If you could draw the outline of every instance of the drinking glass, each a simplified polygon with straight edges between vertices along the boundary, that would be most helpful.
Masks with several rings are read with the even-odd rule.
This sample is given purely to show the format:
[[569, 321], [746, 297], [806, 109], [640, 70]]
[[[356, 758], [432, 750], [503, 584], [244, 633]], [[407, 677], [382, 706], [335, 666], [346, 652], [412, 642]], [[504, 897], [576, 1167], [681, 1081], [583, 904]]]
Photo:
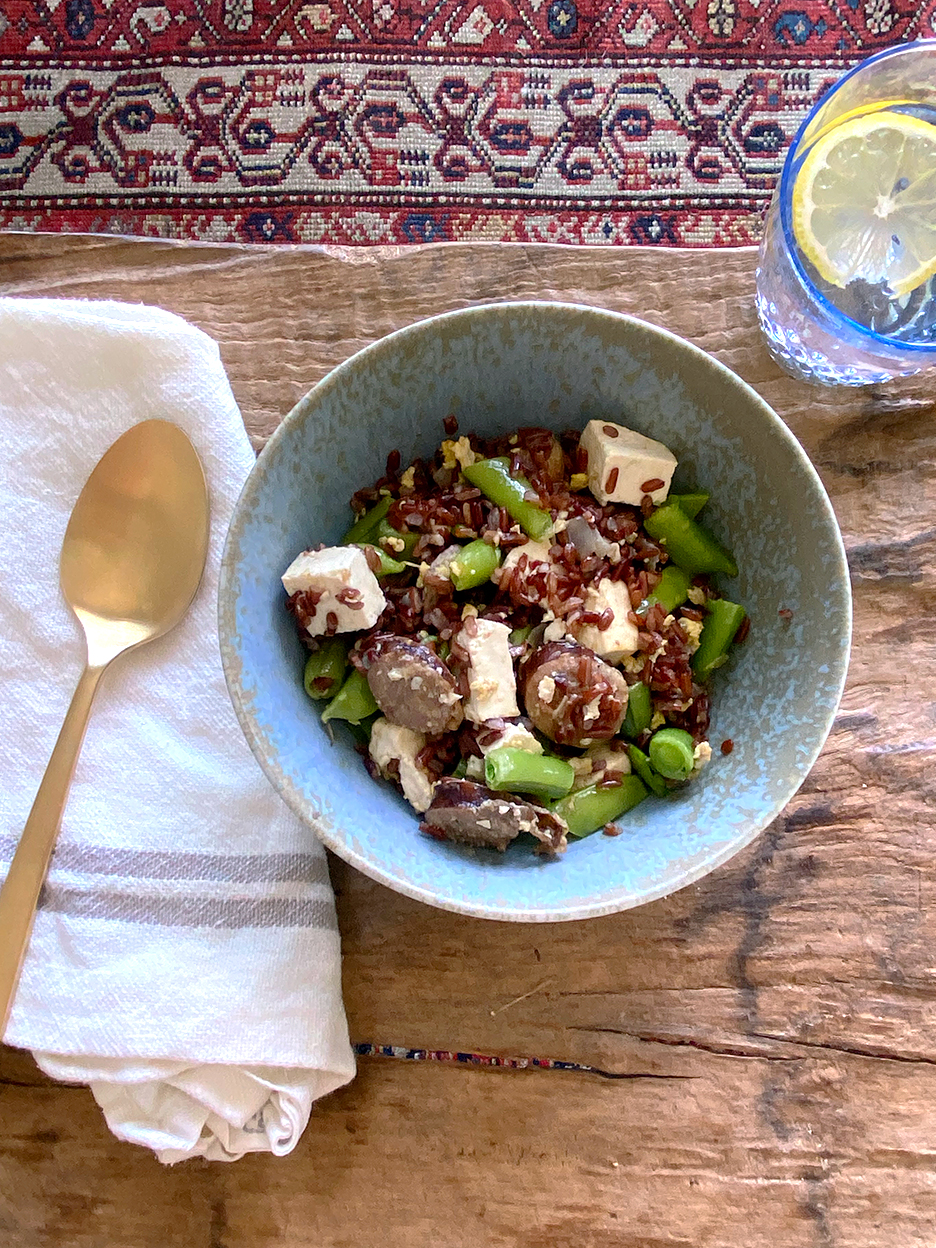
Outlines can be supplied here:
[[[936, 364], [936, 275], [907, 295], [896, 296], [886, 283], [853, 282], [840, 288], [825, 280], [804, 253], [794, 234], [793, 192], [797, 174], [814, 143], [847, 120], [882, 110], [906, 114], [936, 127], [936, 39], [901, 45], [872, 56], [844, 76], [817, 102], [800, 128], [786, 156], [782, 174], [767, 215], [758, 261], [756, 301], [760, 323], [772, 356], [787, 372], [805, 381], [828, 385], [865, 385], [912, 374]], [[936, 241], [936, 204], [931, 228]]]

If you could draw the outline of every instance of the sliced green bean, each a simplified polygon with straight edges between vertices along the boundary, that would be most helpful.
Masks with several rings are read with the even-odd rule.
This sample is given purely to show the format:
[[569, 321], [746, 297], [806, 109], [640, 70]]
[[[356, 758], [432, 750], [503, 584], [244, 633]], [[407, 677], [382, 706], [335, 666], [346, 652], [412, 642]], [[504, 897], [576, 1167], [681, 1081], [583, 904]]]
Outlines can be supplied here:
[[358, 724], [379, 709], [364, 674], [357, 669], [353, 669], [338, 692], [322, 713], [323, 723], [335, 719], [347, 721], [352, 724]]
[[369, 541], [379, 522], [386, 517], [393, 500], [391, 496], [384, 496], [380, 501], [358, 518], [341, 540], [341, 545], [356, 544]]
[[366, 747], [370, 741], [374, 722], [381, 716], [379, 711], [361, 720], [359, 723], [347, 722], [346, 726], [356, 744], [362, 745]]
[[309, 655], [304, 668], [303, 681], [306, 694], [314, 700], [322, 700], [330, 698], [339, 691], [347, 663], [348, 644], [343, 638], [333, 637], [325, 640], [317, 650]]
[[725, 660], [729, 648], [746, 614], [742, 606], [723, 599], [709, 599], [698, 648], [692, 658], [691, 665], [698, 678], [704, 679]]
[[501, 556], [499, 549], [480, 538], [465, 545], [449, 563], [451, 580], [456, 590], [461, 591], [487, 583], [496, 568], [500, 566]]
[[521, 475], [512, 476], [509, 470], [509, 461], [505, 456], [488, 460], [480, 460], [463, 469], [463, 474], [469, 482], [477, 487], [487, 498], [498, 506], [505, 508], [510, 516], [533, 540], [542, 541], [551, 532], [553, 521], [549, 513], [525, 497], [531, 486]]
[[652, 767], [665, 778], [675, 780], [685, 780], [692, 773], [694, 762], [694, 743], [690, 734], [682, 729], [672, 728], [661, 728], [652, 737], [649, 744], [649, 760]]
[[652, 706], [650, 687], [640, 682], [628, 688], [628, 703], [623, 728], [624, 735], [629, 738], [636, 738], [649, 728], [652, 717]]
[[570, 764], [559, 758], [533, 754], [527, 751], [506, 747], [489, 751], [485, 759], [485, 782], [491, 790], [529, 794], [544, 799], [554, 799], [563, 797], [568, 794], [574, 782], [575, 772]]
[[533, 630], [533, 625], [529, 625], [513, 630], [509, 635], [508, 641], [511, 646], [523, 645], [526, 642]]
[[668, 790], [663, 778], [652, 769], [648, 756], [635, 745], [629, 745], [627, 752], [634, 771], [654, 794], [659, 797], [665, 796]]
[[648, 796], [648, 790], [638, 776], [631, 774], [623, 777], [621, 783], [612, 787], [602, 788], [591, 786], [570, 794], [550, 808], [565, 820], [570, 837], [582, 838], [613, 822]]
[[672, 562], [692, 575], [702, 573], [721, 572], [735, 577], [739, 569], [732, 555], [716, 538], [682, 510], [675, 502], [667, 501], [649, 515], [644, 522], [645, 529], [653, 538], [665, 546]]
[[680, 494], [669, 494], [666, 501], [676, 503], [690, 518], [695, 518], [709, 500], [710, 494], [701, 490]]
[[647, 601], [649, 606], [660, 603], [668, 614], [687, 600], [692, 578], [689, 573], [673, 564], [669, 564], [664, 568], [659, 582]]
[[361, 548], [373, 550], [378, 557], [380, 565], [375, 574], [379, 578], [391, 575], [395, 575], [406, 571], [406, 564], [393, 558], [381, 547], [369, 543], [361, 544]]

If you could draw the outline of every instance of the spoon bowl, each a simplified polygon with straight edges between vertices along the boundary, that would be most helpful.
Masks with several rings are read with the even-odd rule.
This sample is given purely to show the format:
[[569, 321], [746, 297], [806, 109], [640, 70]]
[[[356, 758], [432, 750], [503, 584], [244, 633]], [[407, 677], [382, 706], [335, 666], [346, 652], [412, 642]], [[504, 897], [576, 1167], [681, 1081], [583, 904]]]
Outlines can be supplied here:
[[207, 498], [203, 471], [189, 439], [177, 425], [153, 419], [133, 427], [113, 444], [96, 466], [76, 502], [66, 530], [60, 560], [60, 580], [65, 599], [82, 624], [88, 641], [89, 661], [113, 648], [114, 654], [165, 634], [181, 619], [190, 604], [202, 575], [208, 538]]
[[60, 560], [60, 579], [64, 597], [85, 633], [87, 660], [0, 894], [0, 1036], [6, 1024], [32, 926], [33, 917], [51, 856], [95, 693], [104, 670], [117, 655], [165, 634], [180, 621], [194, 598], [205, 564], [209, 531], [208, 495], [203, 469], [192, 444], [181, 428], [167, 421], [150, 420], [132, 427], [112, 445], [95, 467], [78, 498], [64, 536]]

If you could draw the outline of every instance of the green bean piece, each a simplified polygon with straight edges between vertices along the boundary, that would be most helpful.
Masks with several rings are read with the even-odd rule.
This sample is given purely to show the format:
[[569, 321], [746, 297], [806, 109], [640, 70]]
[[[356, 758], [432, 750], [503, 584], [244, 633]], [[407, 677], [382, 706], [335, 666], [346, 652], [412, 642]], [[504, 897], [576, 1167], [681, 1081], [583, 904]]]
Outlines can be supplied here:
[[528, 625], [511, 631], [508, 638], [509, 645], [516, 646], [524, 644], [528, 639], [533, 630], [533, 625]]
[[660, 581], [647, 600], [648, 606], [658, 603], [663, 606], [667, 614], [686, 601], [692, 578], [689, 573], [673, 564], [669, 564], [663, 569]]
[[495, 569], [500, 566], [501, 556], [499, 549], [481, 539], [477, 539], [465, 545], [449, 564], [451, 580], [457, 591], [463, 591], [487, 583]]
[[635, 745], [629, 745], [627, 751], [633, 770], [654, 794], [659, 797], [665, 796], [668, 790], [663, 778], [652, 769], [648, 756]]
[[333, 719], [344, 720], [352, 724], [359, 724], [378, 709], [377, 705], [364, 674], [357, 669], [353, 669], [338, 692], [322, 713], [323, 723]]
[[553, 521], [549, 513], [538, 505], [525, 499], [531, 487], [521, 475], [511, 476], [509, 469], [509, 461], [505, 456], [488, 460], [480, 460], [463, 469], [463, 474], [468, 481], [482, 491], [487, 498], [498, 506], [505, 508], [512, 519], [516, 521], [527, 535], [537, 541], [542, 541], [551, 533]]
[[543, 799], [554, 799], [561, 798], [568, 794], [574, 782], [575, 772], [570, 764], [559, 758], [536, 755], [524, 750], [505, 747], [490, 751], [485, 757], [485, 782], [491, 790], [528, 794]]
[[649, 687], [641, 682], [629, 687], [627, 708], [623, 728], [624, 735], [629, 738], [636, 738], [649, 728], [652, 716], [651, 693]]
[[648, 797], [648, 790], [637, 775], [631, 774], [623, 777], [621, 783], [612, 787], [602, 788], [591, 786], [570, 794], [551, 807], [552, 811], [564, 819], [568, 827], [568, 835], [577, 838], [582, 838], [613, 822]]
[[682, 510], [675, 502], [668, 501], [651, 513], [644, 521], [645, 528], [651, 537], [665, 546], [671, 561], [690, 574], [721, 572], [735, 577], [739, 569], [732, 555], [716, 538]]
[[333, 637], [325, 640], [317, 650], [309, 655], [304, 668], [303, 681], [305, 691], [312, 700], [322, 700], [330, 698], [337, 693], [343, 680], [347, 661], [348, 644], [343, 638]]
[[[369, 540], [372, 541], [382, 549], [392, 552], [391, 557], [403, 556], [409, 557], [419, 539], [419, 534], [410, 532], [404, 532], [395, 528], [386, 518], [382, 518], [378, 522], [374, 531]], [[398, 543], [401, 539], [403, 543], [403, 550], [398, 549]], [[389, 543], [387, 539], [393, 539]]]
[[453, 770], [452, 774], [453, 778], [460, 779], [464, 778], [467, 773], [467, 758], [461, 757]]
[[378, 503], [358, 518], [341, 540], [341, 545], [356, 544], [369, 541], [379, 522], [386, 517], [393, 500], [391, 496], [384, 496]]
[[700, 639], [700, 644], [691, 661], [692, 669], [699, 678], [704, 679], [727, 659], [727, 652], [746, 614], [742, 606], [723, 599], [711, 599], [708, 603]]
[[393, 558], [381, 547], [369, 543], [361, 544], [362, 549], [370, 549], [376, 552], [380, 565], [375, 574], [378, 578], [398, 574], [406, 571], [407, 565]]
[[371, 738], [373, 723], [380, 717], [380, 711], [363, 719], [358, 723], [347, 722], [346, 726], [356, 744], [364, 746], [368, 746]]
[[666, 501], [676, 503], [690, 518], [695, 518], [709, 500], [709, 493], [702, 491], [694, 491], [681, 494], [669, 494]]
[[649, 744], [649, 763], [663, 777], [678, 781], [687, 779], [693, 770], [694, 762], [694, 743], [690, 734], [682, 729], [674, 728], [661, 728], [652, 737]]

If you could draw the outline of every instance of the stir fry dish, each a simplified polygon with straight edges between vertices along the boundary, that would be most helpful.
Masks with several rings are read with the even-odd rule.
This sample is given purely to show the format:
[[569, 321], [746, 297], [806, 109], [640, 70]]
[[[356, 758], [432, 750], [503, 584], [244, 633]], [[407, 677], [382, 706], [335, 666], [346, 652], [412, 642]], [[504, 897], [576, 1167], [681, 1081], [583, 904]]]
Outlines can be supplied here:
[[732, 555], [698, 518], [709, 498], [705, 491], [669, 492], [678, 460], [666, 446], [620, 424], [591, 419], [582, 432], [524, 428], [492, 440], [459, 433], [451, 416], [438, 452], [403, 469], [398, 451], [389, 454], [385, 476], [350, 500], [355, 519], [339, 545], [306, 549], [281, 576], [288, 604], [308, 650], [303, 686], [327, 725], [341, 720], [351, 729], [372, 777], [395, 784], [422, 818], [421, 830], [435, 838], [502, 851], [519, 837], [540, 853], [560, 855], [571, 838], [621, 831], [615, 821], [651, 794], [660, 797], [689, 782], [709, 761], [710, 678], [749, 629], [744, 607], [724, 597], [712, 578], [738, 575]]

